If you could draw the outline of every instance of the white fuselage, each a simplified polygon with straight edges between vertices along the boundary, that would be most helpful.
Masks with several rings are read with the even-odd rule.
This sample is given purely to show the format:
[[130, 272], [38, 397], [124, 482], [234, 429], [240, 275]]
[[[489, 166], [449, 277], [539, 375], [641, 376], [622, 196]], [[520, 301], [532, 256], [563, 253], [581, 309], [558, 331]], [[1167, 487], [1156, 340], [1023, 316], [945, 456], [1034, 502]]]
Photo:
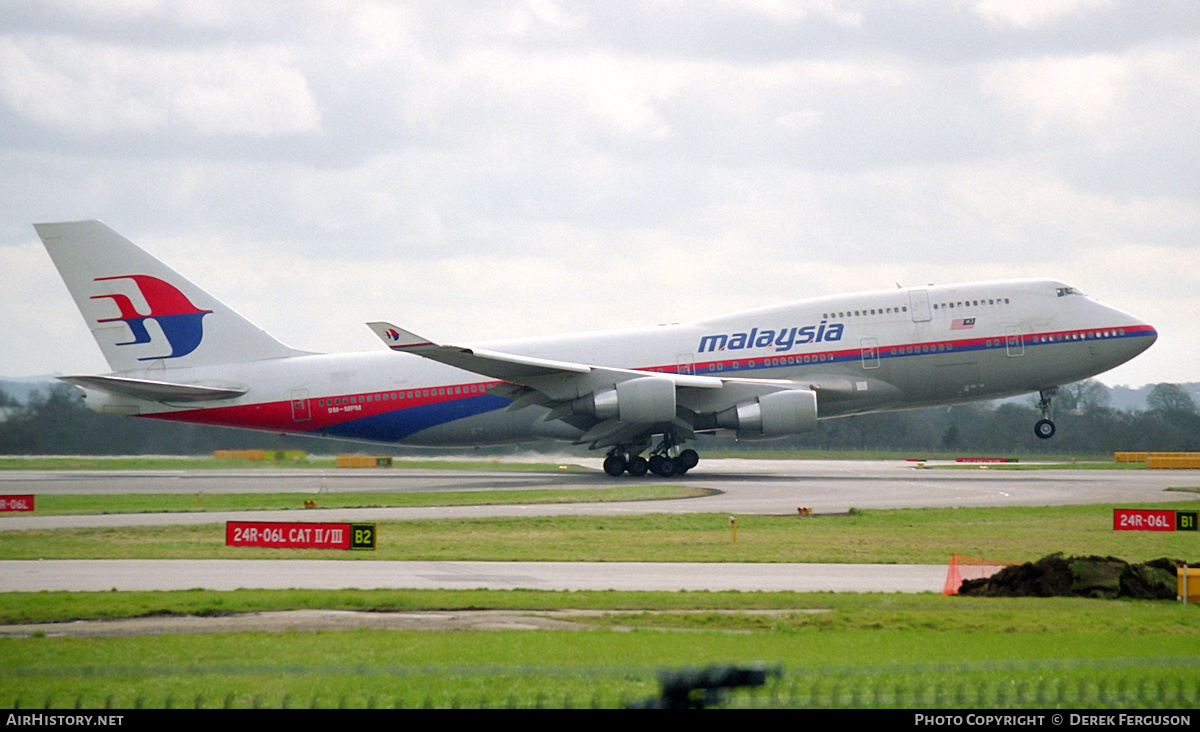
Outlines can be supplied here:
[[[817, 298], [687, 324], [481, 343], [477, 347], [508, 354], [654, 372], [788, 381], [817, 392], [819, 417], [973, 401], [1049, 389], [1102, 373], [1142, 353], [1157, 338], [1153, 328], [1132, 316], [1092, 300], [1063, 283], [1049, 280], [1009, 280], [982, 283], [876, 291]], [[299, 356], [172, 370], [170, 379], [194, 384], [239, 385], [247, 390], [237, 399], [178, 406], [91, 392], [88, 403], [101, 410], [184, 421], [416, 445], [476, 445], [544, 438], [576, 439], [579, 431], [561, 422], [544, 420], [545, 407], [508, 410], [511, 400], [489, 392], [498, 381], [405, 353], [379, 352]], [[146, 370], [127, 374], [152, 379], [163, 372]]]

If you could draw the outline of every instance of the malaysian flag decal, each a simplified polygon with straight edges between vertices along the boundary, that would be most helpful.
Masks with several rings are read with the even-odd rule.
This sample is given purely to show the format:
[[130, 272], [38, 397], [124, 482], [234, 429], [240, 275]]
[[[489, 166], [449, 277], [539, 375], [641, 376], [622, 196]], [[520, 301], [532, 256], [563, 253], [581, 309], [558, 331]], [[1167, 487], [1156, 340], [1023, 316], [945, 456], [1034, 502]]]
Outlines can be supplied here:
[[957, 330], [970, 329], [975, 326], [975, 318], [967, 318], [963, 319], [956, 319], [951, 322], [951, 330]]

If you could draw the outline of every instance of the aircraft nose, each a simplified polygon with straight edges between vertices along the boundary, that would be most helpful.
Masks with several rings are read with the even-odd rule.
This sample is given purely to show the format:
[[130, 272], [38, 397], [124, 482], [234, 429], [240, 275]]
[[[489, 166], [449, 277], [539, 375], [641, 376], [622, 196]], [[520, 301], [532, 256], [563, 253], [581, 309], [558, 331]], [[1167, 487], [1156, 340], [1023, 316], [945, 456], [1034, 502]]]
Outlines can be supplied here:
[[1123, 336], [1122, 340], [1128, 345], [1131, 352], [1128, 359], [1143, 352], [1156, 342], [1158, 335], [1157, 329], [1147, 322], [1124, 313], [1119, 313], [1127, 319], [1127, 324], [1119, 331]]
[[1148, 322], [1139, 318], [1123, 313], [1121, 313], [1131, 321], [1131, 325], [1126, 327], [1127, 332], [1131, 332], [1139, 337], [1144, 342], [1145, 347], [1149, 347], [1157, 340], [1158, 332], [1156, 328]]
[[1140, 351], [1145, 351], [1152, 345], [1155, 343], [1158, 337], [1158, 332], [1154, 327], [1148, 324], [1143, 324], [1143, 334], [1141, 339], [1141, 347]]
[[1145, 345], [1147, 349], [1152, 344], [1158, 339], [1158, 331], [1152, 326], [1148, 324], [1144, 325], [1146, 336]]

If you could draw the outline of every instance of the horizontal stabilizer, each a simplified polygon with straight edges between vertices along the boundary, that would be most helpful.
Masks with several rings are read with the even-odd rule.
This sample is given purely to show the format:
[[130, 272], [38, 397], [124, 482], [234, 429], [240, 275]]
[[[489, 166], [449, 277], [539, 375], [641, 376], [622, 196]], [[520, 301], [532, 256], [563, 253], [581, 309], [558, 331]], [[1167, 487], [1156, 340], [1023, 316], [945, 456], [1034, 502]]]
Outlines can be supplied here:
[[85, 376], [58, 377], [63, 381], [83, 388], [99, 390], [118, 395], [152, 401], [167, 402], [189, 402], [219, 400], [235, 398], [246, 393], [249, 389], [238, 387], [217, 387], [183, 384], [115, 376]]

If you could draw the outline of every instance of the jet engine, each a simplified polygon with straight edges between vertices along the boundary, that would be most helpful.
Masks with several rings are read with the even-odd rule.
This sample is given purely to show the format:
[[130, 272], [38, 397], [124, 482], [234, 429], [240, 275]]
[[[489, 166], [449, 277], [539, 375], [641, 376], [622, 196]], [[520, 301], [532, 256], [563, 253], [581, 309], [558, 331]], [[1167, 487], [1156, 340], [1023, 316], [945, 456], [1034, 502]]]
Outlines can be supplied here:
[[672, 421], [676, 415], [676, 385], [671, 379], [659, 377], [643, 377], [620, 382], [609, 388], [600, 389], [576, 400], [572, 404], [573, 412], [593, 415], [600, 419], [615, 419], [622, 422], [635, 423], [659, 423]]
[[717, 425], [723, 428], [737, 430], [739, 439], [766, 439], [796, 434], [813, 430], [817, 425], [817, 400], [815, 391], [797, 389], [774, 392], [757, 397], [755, 401], [744, 402], [716, 414]]

